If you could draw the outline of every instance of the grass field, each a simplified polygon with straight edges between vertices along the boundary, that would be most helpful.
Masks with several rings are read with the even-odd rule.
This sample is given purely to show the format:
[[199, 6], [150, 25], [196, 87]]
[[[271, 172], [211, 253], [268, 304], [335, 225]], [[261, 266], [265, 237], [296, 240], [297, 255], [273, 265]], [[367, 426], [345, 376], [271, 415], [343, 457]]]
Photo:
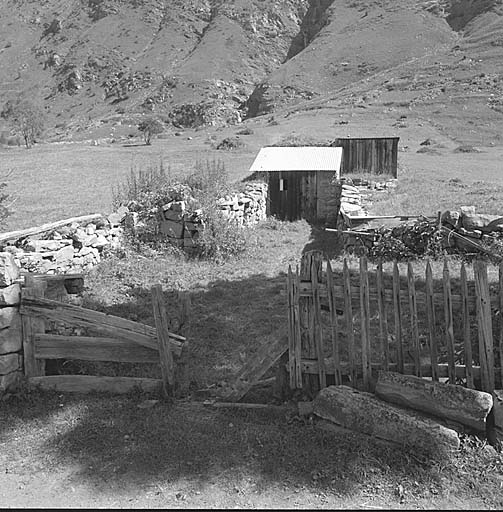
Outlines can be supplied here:
[[[502, 457], [482, 441], [469, 436], [463, 439], [463, 449], [451, 464], [434, 464], [394, 448], [384, 447], [359, 435], [327, 433], [291, 414], [218, 412], [187, 401], [197, 389], [227, 383], [264, 342], [286, 336], [285, 271], [298, 263], [303, 251], [316, 248], [326, 251], [340, 270], [340, 246], [334, 234], [321, 233], [304, 222], [284, 223], [271, 220], [249, 231], [246, 253], [220, 264], [151, 251], [106, 259], [86, 275], [83, 305], [153, 325], [149, 288], [155, 284], [162, 284], [169, 314], [176, 315], [175, 291], [189, 291], [192, 303], [186, 355], [178, 369], [179, 385], [176, 404], [160, 403], [148, 410], [138, 408], [146, 397], [67, 396], [33, 391], [1, 402], [0, 433], [2, 474], [0, 492], [1, 502], [11, 506], [186, 507], [421, 508], [501, 508]], [[208, 133], [195, 131], [188, 136], [155, 141], [151, 147], [93, 146], [82, 144], [45, 144], [28, 151], [16, 148], [0, 150], [2, 169], [12, 169], [8, 189], [19, 197], [6, 227], [16, 229], [80, 214], [111, 211], [111, 187], [128, 174], [132, 166], [157, 165], [161, 157], [175, 174], [188, 174], [196, 160], [222, 159], [232, 180], [245, 176], [259, 146], [283, 138], [285, 127], [270, 126], [255, 132], [244, 148], [231, 153], [213, 150]], [[399, 189], [375, 195], [373, 213], [422, 213], [429, 215], [465, 204], [475, 204], [481, 212], [498, 213], [503, 195], [503, 181], [499, 173], [500, 148], [489, 148], [482, 154], [453, 154], [453, 144], [440, 155], [419, 155], [405, 133], [403, 143], [410, 145], [410, 151], [400, 153]], [[95, 370], [103, 374], [158, 375], [159, 368], [136, 365], [75, 365], [66, 368], [75, 372]], [[305, 134], [314, 127], [315, 116], [305, 118]], [[424, 261], [414, 263], [416, 274], [424, 273]], [[230, 129], [213, 134], [220, 138], [233, 133]], [[441, 275], [441, 262], [434, 263], [436, 277]], [[329, 138], [330, 131], [316, 133], [318, 138]], [[261, 400], [274, 400], [268, 390]], [[493, 266], [490, 280], [498, 279]]]

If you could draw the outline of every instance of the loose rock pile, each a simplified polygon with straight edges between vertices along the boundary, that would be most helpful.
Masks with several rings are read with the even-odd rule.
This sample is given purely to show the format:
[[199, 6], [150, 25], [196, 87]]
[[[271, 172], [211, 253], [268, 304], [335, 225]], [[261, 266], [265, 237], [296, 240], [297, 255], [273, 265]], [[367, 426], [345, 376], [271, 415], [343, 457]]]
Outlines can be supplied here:
[[11, 239], [4, 243], [2, 250], [9, 253], [13, 256], [15, 264], [28, 272], [55, 274], [88, 270], [98, 263], [106, 250], [118, 250], [123, 244], [123, 230], [122, 223], [126, 220], [127, 208], [119, 208], [117, 212], [112, 213], [107, 218], [97, 214], [92, 221], [80, 222], [76, 220], [52, 230], [27, 236]]

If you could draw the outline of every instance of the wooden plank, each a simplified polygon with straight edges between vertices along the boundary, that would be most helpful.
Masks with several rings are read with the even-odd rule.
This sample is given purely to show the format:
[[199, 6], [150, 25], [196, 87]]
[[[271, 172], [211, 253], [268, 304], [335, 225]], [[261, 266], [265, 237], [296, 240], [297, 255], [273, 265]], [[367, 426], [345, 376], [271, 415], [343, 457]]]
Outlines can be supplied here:
[[431, 370], [432, 377], [434, 381], [438, 381], [438, 342], [436, 334], [436, 321], [434, 297], [432, 270], [430, 261], [428, 261], [426, 268], [426, 295], [427, 315], [429, 339]]
[[296, 386], [297, 389], [302, 389], [303, 383], [303, 379], [301, 367], [302, 351], [302, 339], [301, 332], [300, 311], [299, 302], [300, 304], [300, 299], [298, 291], [300, 284], [300, 275], [298, 266], [297, 265], [294, 283], [294, 294], [293, 298], [294, 304], [295, 331], [294, 333], [295, 345], [294, 349], [295, 353], [295, 364]]
[[365, 390], [370, 390], [371, 372], [371, 357], [370, 334], [370, 313], [369, 290], [368, 268], [367, 259], [364, 255], [360, 259], [360, 307], [361, 329], [361, 342], [362, 364], [363, 382]]
[[[303, 373], [318, 374], [317, 361], [304, 359], [301, 362]], [[449, 367], [448, 363], [439, 363], [438, 368], [438, 374], [439, 378], [448, 378]], [[348, 361], [340, 361], [341, 375], [349, 376], [351, 367]], [[421, 365], [422, 378], [431, 378], [431, 365], [425, 363]], [[456, 365], [455, 370], [457, 379], [464, 379], [466, 370], [465, 365]], [[413, 363], [404, 363], [403, 375], [414, 375], [415, 367]], [[334, 371], [334, 366], [331, 358], [325, 359], [325, 367], [327, 374], [332, 375]], [[473, 365], [472, 369], [475, 382], [481, 378], [481, 367]], [[373, 374], [377, 375], [382, 368], [380, 363], [375, 362], [371, 365]], [[398, 372], [398, 365], [394, 362], [390, 362], [389, 367], [389, 371]], [[499, 373], [495, 382], [497, 386], [501, 385]], [[358, 369], [358, 375], [361, 375], [361, 369]], [[500, 368], [496, 368], [496, 372], [500, 372]]]
[[[26, 377], [44, 376], [45, 372], [45, 364], [43, 360], [37, 360], [35, 355], [34, 334], [45, 333], [45, 322], [42, 318], [37, 318], [25, 313], [21, 309], [21, 322], [22, 326], [24, 367], [24, 372]], [[33, 279], [31, 276], [25, 276], [25, 286], [21, 292], [21, 300], [30, 298], [39, 300], [44, 296], [44, 292], [46, 287], [46, 283], [42, 281]]]
[[44, 224], [40, 226], [13, 231], [0, 234], [0, 243], [10, 240], [24, 238], [32, 235], [39, 234], [71, 224], [74, 222], [80, 223], [89, 222], [103, 218], [103, 214], [93, 214], [89, 215], [74, 217], [54, 222]]
[[477, 308], [477, 314], [479, 341], [479, 354], [481, 370], [482, 386], [482, 390], [491, 393], [495, 390], [495, 376], [493, 346], [492, 319], [489, 298], [489, 288], [487, 274], [487, 267], [485, 263], [477, 260], [473, 265], [474, 271], [475, 285]]
[[[301, 282], [300, 292], [301, 297], [312, 297], [312, 292], [310, 283], [305, 282]], [[360, 293], [359, 290], [359, 284], [355, 283], [352, 287], [351, 299], [354, 304], [359, 304]], [[444, 297], [442, 292], [434, 292], [434, 305], [443, 307], [444, 303]], [[419, 306], [426, 306], [426, 296], [424, 292], [416, 292], [416, 301]], [[461, 308], [462, 302], [462, 298], [460, 294], [451, 294], [453, 307]], [[336, 297], [342, 299], [344, 296], [343, 286], [335, 284], [334, 289]], [[493, 308], [499, 308], [499, 299], [496, 293], [490, 296], [490, 301]], [[403, 303], [408, 301], [408, 290], [400, 290], [400, 299]], [[388, 302], [393, 302], [393, 294], [392, 290], [385, 290], [385, 297]], [[327, 298], [328, 294], [325, 286], [321, 286], [319, 291], [321, 299]], [[371, 289], [369, 295], [371, 301], [377, 302], [377, 292]], [[469, 296], [468, 303], [471, 308], [475, 308], [475, 297]]]
[[499, 362], [502, 373], [501, 376], [502, 383], [503, 381], [503, 262], [501, 262], [499, 266], [499, 288], [498, 292], [499, 298], [499, 330]]
[[[464, 360], [466, 371], [466, 382], [468, 388], [474, 388], [474, 383], [472, 367], [472, 361], [473, 357], [472, 352], [472, 347], [470, 331], [470, 319], [468, 301], [468, 286], [466, 269], [464, 263], [462, 263], [460, 274], [460, 281], [461, 295], [463, 299], [462, 304], [462, 309], [461, 313], [462, 315], [463, 331], [464, 353]], [[501, 281], [501, 273], [500, 275], [500, 283]]]
[[452, 384], [456, 384], [455, 369], [455, 358], [453, 317], [452, 308], [451, 288], [449, 268], [448, 267], [447, 260], [444, 261], [443, 276], [444, 306], [445, 329], [446, 333], [446, 342], [449, 371], [449, 382]]
[[355, 342], [354, 331], [353, 316], [351, 300], [351, 288], [349, 268], [346, 257], [344, 258], [343, 265], [343, 275], [344, 297], [344, 315], [346, 322], [346, 337], [350, 370], [349, 376], [352, 387], [356, 385], [356, 373], [355, 350]]
[[169, 324], [165, 307], [162, 289], [161, 285], [156, 285], [151, 288], [152, 303], [157, 335], [158, 347], [161, 370], [163, 381], [163, 391], [165, 396], [172, 396], [175, 382], [173, 360], [170, 343], [168, 328]]
[[139, 389], [144, 392], [158, 392], [162, 386], [162, 381], [158, 379], [125, 377], [103, 377], [84, 375], [52, 375], [54, 376], [32, 377], [28, 379], [29, 384], [45, 390], [55, 390], [61, 392], [75, 392], [80, 393], [101, 392], [118, 394], [122, 394], [130, 392], [135, 389]]
[[287, 281], [288, 313], [288, 361], [289, 381], [290, 389], [296, 389], [296, 380], [295, 351], [295, 334], [296, 330], [295, 325], [294, 302], [293, 296], [294, 294], [293, 285], [293, 277], [290, 264], [288, 268]]
[[[46, 299], [26, 297], [22, 299], [21, 313], [61, 322], [71, 325], [88, 328], [94, 333], [106, 336], [129, 340], [151, 349], [157, 349], [157, 336], [156, 329], [150, 326], [104, 313], [98, 312], [72, 305]], [[169, 333], [172, 352], [180, 356], [185, 338], [176, 334]]]
[[321, 320], [321, 308], [320, 299], [318, 291], [319, 290], [318, 275], [319, 263], [313, 258], [311, 269], [311, 275], [313, 291], [313, 305], [314, 313], [313, 317], [314, 323], [314, 338], [316, 350], [316, 356], [318, 361], [319, 373], [319, 381], [320, 389], [326, 388], [326, 379], [324, 365], [324, 357], [323, 342]]
[[[288, 349], [288, 342], [286, 337], [271, 336], [265, 340], [255, 356], [247, 361], [233, 381], [229, 385], [228, 389], [223, 394], [223, 398], [228, 401], [238, 401], [246, 395], [246, 394], [280, 358]], [[316, 376], [319, 373], [316, 360]]]
[[64, 336], [52, 334], [34, 334], [35, 350], [35, 357], [39, 359], [63, 359], [97, 361], [106, 361], [140, 363], [159, 363], [159, 355], [158, 350], [148, 349], [130, 341], [111, 338], [76, 336]]
[[340, 364], [339, 329], [336, 308], [336, 302], [335, 295], [333, 292], [334, 281], [332, 268], [329, 260], [327, 260], [327, 285], [329, 305], [331, 330], [332, 351], [332, 355], [335, 367], [335, 385], [339, 385], [342, 384], [342, 377], [340, 371]]
[[388, 323], [386, 303], [382, 263], [381, 259], [378, 263], [376, 271], [376, 283], [379, 320], [380, 341], [381, 349], [381, 360], [383, 364], [383, 369], [388, 369], [389, 359]]
[[418, 320], [415, 285], [415, 282], [412, 264], [413, 263], [409, 262], [407, 272], [409, 299], [409, 309], [411, 328], [413, 352], [413, 355], [416, 371], [415, 375], [421, 377], [420, 352], [419, 332], [418, 325]]
[[403, 374], [404, 362], [402, 332], [402, 317], [400, 297], [400, 278], [398, 265], [396, 261], [394, 261], [393, 268], [393, 296], [394, 312], [395, 334], [395, 340], [398, 370], [398, 371]]
[[[318, 283], [321, 279], [321, 268], [323, 257], [321, 251], [308, 251], [302, 255], [300, 267], [300, 281], [309, 281], [311, 288], [311, 293], [310, 297], [300, 297], [299, 303], [302, 343], [302, 358], [316, 359], [317, 355], [315, 332], [315, 323], [314, 300], [312, 288], [313, 270], [313, 261], [315, 262], [315, 266], [318, 277]], [[319, 390], [320, 382], [310, 374], [303, 376], [303, 389], [309, 394], [314, 394]]]

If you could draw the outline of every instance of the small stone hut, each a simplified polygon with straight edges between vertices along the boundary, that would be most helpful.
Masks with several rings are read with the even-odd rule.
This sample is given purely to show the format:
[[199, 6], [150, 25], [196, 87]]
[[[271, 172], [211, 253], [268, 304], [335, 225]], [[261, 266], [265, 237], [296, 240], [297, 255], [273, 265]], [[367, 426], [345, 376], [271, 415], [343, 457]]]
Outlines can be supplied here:
[[268, 190], [267, 213], [280, 219], [292, 221], [300, 219], [304, 219], [313, 224], [329, 224], [334, 223], [338, 213], [340, 202], [340, 189], [338, 183], [342, 154], [342, 148], [336, 147], [265, 147], [260, 150], [250, 169], [250, 173], [262, 175], [268, 183]]

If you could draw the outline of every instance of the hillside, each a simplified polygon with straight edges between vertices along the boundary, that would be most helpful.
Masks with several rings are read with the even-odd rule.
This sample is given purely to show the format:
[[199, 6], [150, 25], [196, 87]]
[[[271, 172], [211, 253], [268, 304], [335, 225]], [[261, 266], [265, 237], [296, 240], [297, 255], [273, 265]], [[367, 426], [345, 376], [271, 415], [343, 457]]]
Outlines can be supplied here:
[[249, 117], [316, 108], [369, 109], [368, 114], [389, 114], [397, 105], [452, 137], [469, 124], [477, 142], [499, 142], [503, 102], [503, 9], [501, 0], [234, 0], [3, 0], [0, 22], [0, 104], [21, 94], [37, 99], [47, 110], [50, 128], [48, 135], [63, 138], [98, 127], [107, 118], [133, 125], [138, 117], [151, 111], [175, 127], [221, 126], [237, 124]]

